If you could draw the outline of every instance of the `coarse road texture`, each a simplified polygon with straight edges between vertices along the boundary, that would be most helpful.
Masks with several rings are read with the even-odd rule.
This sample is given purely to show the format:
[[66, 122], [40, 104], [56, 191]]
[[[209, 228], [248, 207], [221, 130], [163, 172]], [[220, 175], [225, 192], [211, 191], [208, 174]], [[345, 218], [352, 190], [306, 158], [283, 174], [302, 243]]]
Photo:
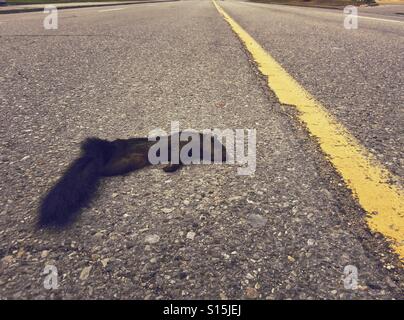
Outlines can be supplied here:
[[[2, 111], [0, 153], [1, 188], [0, 237], [0, 298], [119, 298], [123, 299], [202, 298], [304, 299], [313, 298], [402, 299], [404, 277], [400, 262], [382, 235], [370, 232], [365, 221], [366, 214], [291, 109], [279, 104], [240, 41], [209, 0], [126, 6], [120, 10], [116, 7], [92, 8], [60, 11], [58, 30], [43, 30], [43, 13], [0, 15], [0, 103]], [[357, 31], [344, 30], [340, 13], [333, 10], [277, 6], [221, 1], [220, 5], [337, 118], [369, 150], [397, 177], [403, 177], [402, 116], [403, 23], [363, 18]], [[191, 165], [173, 174], [164, 173], [158, 165], [123, 177], [105, 178], [96, 198], [71, 227], [58, 233], [34, 229], [38, 201], [78, 154], [79, 142], [90, 135], [111, 139], [146, 135], [154, 128], [170, 129], [171, 121], [179, 121], [182, 128], [257, 129], [257, 168], [254, 176], [239, 176], [235, 165]], [[43, 270], [46, 265], [57, 266], [59, 289], [45, 290]], [[358, 268], [358, 289], [352, 290], [344, 288], [344, 269], [348, 264]]]

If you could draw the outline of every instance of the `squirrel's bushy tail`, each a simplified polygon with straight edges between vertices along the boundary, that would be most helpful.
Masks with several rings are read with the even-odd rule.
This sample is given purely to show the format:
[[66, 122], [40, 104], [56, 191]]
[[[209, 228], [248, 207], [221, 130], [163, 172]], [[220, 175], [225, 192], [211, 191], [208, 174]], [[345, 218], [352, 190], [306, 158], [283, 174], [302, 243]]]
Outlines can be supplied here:
[[95, 192], [102, 174], [102, 169], [104, 165], [112, 156], [114, 149], [113, 143], [108, 141], [95, 138], [89, 138], [83, 142], [81, 147], [82, 155], [71, 164], [64, 174], [42, 201], [40, 208], [38, 224], [39, 227], [62, 227], [72, 221], [82, 207], [88, 204]]

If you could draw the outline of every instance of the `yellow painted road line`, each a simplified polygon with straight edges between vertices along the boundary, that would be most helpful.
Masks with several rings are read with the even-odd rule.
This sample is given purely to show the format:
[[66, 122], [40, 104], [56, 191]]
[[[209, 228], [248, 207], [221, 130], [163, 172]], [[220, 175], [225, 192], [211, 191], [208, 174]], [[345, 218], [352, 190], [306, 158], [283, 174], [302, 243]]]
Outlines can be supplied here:
[[392, 248], [399, 254], [400, 258], [404, 260], [404, 191], [397, 185], [392, 185], [388, 181], [397, 181], [390, 172], [379, 163], [374, 156], [353, 137], [344, 126], [328, 113], [325, 107], [319, 102], [288, 74], [286, 70], [278, 63], [236, 22], [213, 0], [212, 0], [216, 8], [228, 23], [241, 40], [256, 62], [261, 73], [268, 77], [268, 86], [276, 95], [280, 103], [295, 107], [299, 112], [299, 118], [312, 136], [316, 138], [322, 150], [334, 167], [342, 177], [346, 184], [365, 211], [369, 213], [366, 219], [371, 230], [382, 233], [391, 243]]

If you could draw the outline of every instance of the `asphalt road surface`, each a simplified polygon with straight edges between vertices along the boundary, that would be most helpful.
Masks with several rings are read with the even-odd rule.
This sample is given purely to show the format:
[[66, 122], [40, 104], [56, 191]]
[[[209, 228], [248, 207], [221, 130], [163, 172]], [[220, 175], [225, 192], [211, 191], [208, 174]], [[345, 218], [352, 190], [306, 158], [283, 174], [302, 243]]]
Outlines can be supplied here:
[[[403, 297], [404, 275], [399, 259], [382, 235], [370, 232], [365, 220], [365, 212], [291, 109], [279, 104], [241, 42], [210, 1], [205, 0], [65, 10], [59, 11], [58, 30], [45, 30], [43, 26], [44, 12], [0, 15], [0, 105], [2, 110], [0, 152], [0, 299], [32, 298], [207, 299], [245, 298], [258, 299], [399, 299]], [[403, 184], [403, 84], [404, 18], [389, 12], [364, 12], [357, 30], [344, 30], [342, 13], [336, 10], [256, 4], [220, 0], [219, 5], [241, 25], [300, 83], [323, 104], [371, 152], [398, 178], [391, 183]], [[157, 127], [170, 131], [171, 121], [179, 121], [181, 128], [257, 129], [257, 162], [255, 176], [239, 176], [235, 165], [193, 165], [172, 174], [163, 173], [160, 166], [150, 167], [126, 176], [105, 179], [94, 201], [70, 228], [57, 232], [34, 230], [38, 202], [78, 154], [80, 141], [89, 136], [111, 139], [144, 136]], [[44, 267], [54, 265], [58, 272], [58, 289], [44, 289]], [[358, 271], [358, 287], [354, 290], [346, 286], [345, 266], [354, 266]]]

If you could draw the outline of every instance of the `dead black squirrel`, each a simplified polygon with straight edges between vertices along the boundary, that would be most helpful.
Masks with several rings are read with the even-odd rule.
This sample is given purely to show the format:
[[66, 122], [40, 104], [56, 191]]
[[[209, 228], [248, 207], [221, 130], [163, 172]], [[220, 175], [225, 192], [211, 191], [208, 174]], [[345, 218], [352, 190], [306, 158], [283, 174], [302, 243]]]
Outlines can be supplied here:
[[[121, 139], [110, 141], [94, 138], [88, 138], [81, 145], [81, 156], [72, 163], [56, 184], [43, 199], [40, 205], [39, 212], [38, 227], [63, 227], [71, 223], [78, 214], [81, 208], [88, 205], [96, 191], [99, 182], [102, 177], [122, 175], [155, 163], [149, 159], [149, 150], [158, 142], [143, 138]], [[211, 161], [217, 160], [215, 152], [221, 157], [221, 161], [226, 161], [226, 148], [213, 136], [209, 136], [198, 133], [195, 136], [199, 139], [200, 151], [192, 155], [192, 149], [188, 153], [188, 157], [206, 160], [206, 152]], [[184, 164], [180, 158], [181, 152], [191, 139], [184, 141], [178, 139], [181, 132], [166, 137], [168, 149], [166, 149], [167, 155], [166, 159], [168, 164], [162, 169], [167, 172], [173, 172], [177, 170]], [[204, 150], [204, 139], [209, 139], [210, 146], [209, 150]], [[172, 154], [181, 161], [173, 163]], [[178, 145], [173, 143], [173, 137], [178, 141]], [[217, 153], [218, 145], [221, 150]], [[159, 150], [156, 154], [160, 157]]]

